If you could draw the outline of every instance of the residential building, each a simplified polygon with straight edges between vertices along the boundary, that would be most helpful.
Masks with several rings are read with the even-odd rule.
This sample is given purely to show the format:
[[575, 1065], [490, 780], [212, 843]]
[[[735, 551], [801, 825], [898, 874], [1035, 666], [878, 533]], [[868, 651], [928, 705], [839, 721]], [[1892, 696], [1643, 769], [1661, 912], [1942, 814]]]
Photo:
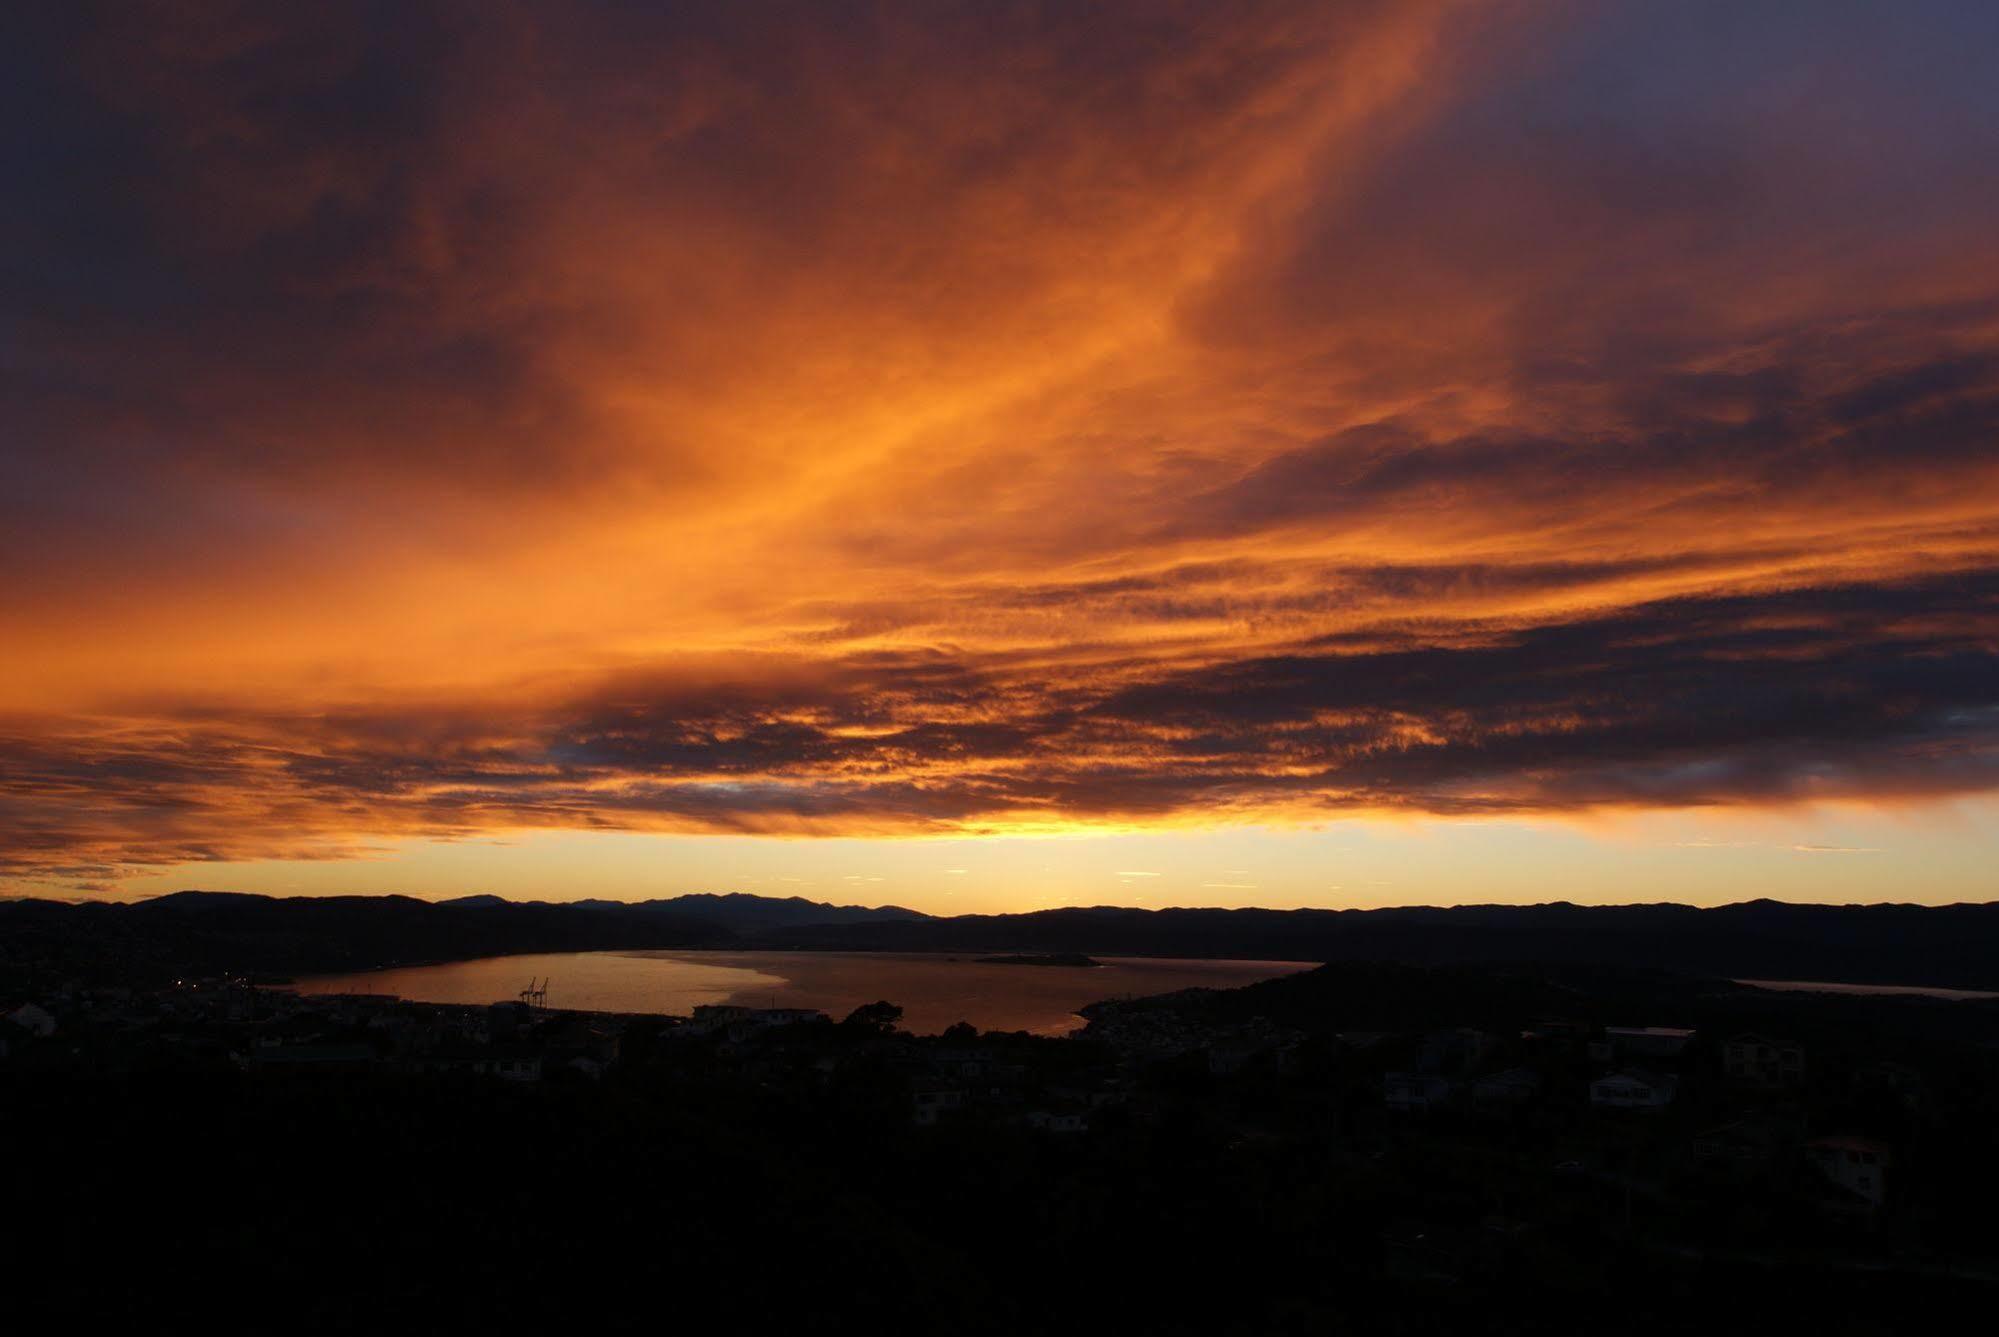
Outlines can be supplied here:
[[1417, 1062], [1418, 1068], [1423, 1071], [1456, 1076], [1476, 1071], [1484, 1062], [1495, 1046], [1496, 1038], [1480, 1030], [1465, 1026], [1430, 1032], [1423, 1039]]
[[1772, 1087], [1802, 1085], [1805, 1072], [1805, 1054], [1800, 1046], [1754, 1033], [1745, 1033], [1731, 1038], [1723, 1045], [1723, 1065], [1725, 1073], [1730, 1080]]
[[1390, 1072], [1384, 1077], [1384, 1100], [1389, 1110], [1406, 1113], [1429, 1113], [1447, 1103], [1454, 1090], [1454, 1083], [1437, 1073], [1421, 1072]]
[[57, 1024], [54, 1016], [33, 1002], [24, 1002], [5, 1014], [5, 1019], [29, 1034], [38, 1038], [46, 1038], [55, 1032]]
[[1681, 1054], [1697, 1033], [1693, 1029], [1651, 1026], [1637, 1027], [1605, 1027], [1603, 1040], [1591, 1046], [1592, 1057], [1671, 1059]]
[[1886, 1201], [1886, 1173], [1892, 1158], [1891, 1149], [1884, 1143], [1853, 1135], [1838, 1135], [1816, 1139], [1806, 1144], [1806, 1157], [1823, 1177], [1863, 1201], [1869, 1209], [1880, 1207]]
[[920, 1126], [933, 1126], [946, 1114], [962, 1110], [966, 1104], [966, 1093], [962, 1088], [943, 1086], [919, 1086], [912, 1093], [913, 1121]]
[[1779, 1118], [1752, 1116], [1708, 1129], [1693, 1138], [1690, 1149], [1692, 1163], [1698, 1169], [1709, 1174], [1738, 1179], [1755, 1179], [1768, 1175], [1779, 1162], [1786, 1160], [1796, 1147], [1796, 1131]]
[[1480, 1078], [1472, 1086], [1472, 1103], [1475, 1111], [1486, 1114], [1503, 1114], [1531, 1102], [1540, 1092], [1542, 1085], [1541, 1075], [1530, 1068], [1512, 1068]]
[[1087, 1117], [1080, 1112], [1064, 1111], [1032, 1110], [1023, 1117], [1026, 1126], [1043, 1131], [1059, 1133], [1080, 1133], [1087, 1129]]
[[1591, 1105], [1601, 1108], [1647, 1110], [1658, 1110], [1670, 1103], [1676, 1093], [1678, 1081], [1675, 1076], [1633, 1069], [1619, 1072], [1593, 1081], [1590, 1086]]

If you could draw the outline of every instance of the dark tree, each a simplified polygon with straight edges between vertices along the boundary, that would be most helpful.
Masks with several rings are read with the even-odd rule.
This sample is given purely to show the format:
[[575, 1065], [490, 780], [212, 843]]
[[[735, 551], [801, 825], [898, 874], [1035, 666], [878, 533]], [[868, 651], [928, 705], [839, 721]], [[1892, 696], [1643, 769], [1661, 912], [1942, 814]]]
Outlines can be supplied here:
[[845, 1019], [844, 1025], [867, 1028], [886, 1033], [892, 1031], [903, 1016], [903, 1008], [886, 1001], [877, 1001], [856, 1007]]

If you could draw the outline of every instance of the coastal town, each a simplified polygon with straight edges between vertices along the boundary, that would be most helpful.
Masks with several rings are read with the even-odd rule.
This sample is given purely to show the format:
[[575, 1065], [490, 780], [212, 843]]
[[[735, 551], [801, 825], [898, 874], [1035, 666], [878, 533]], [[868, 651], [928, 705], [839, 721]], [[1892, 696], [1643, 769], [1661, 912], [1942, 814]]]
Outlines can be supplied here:
[[[0, 1026], [0, 1069], [16, 1091], [41, 1081], [168, 1072], [291, 1090], [558, 1089], [642, 1088], [665, 1101], [703, 1090], [921, 1139], [1048, 1138], [1084, 1156], [1122, 1156], [1169, 1131], [1206, 1140], [1221, 1158], [1248, 1166], [1308, 1156], [1326, 1188], [1372, 1225], [1365, 1267], [1408, 1284], [1452, 1287], [1501, 1277], [1559, 1277], [1611, 1247], [1655, 1257], [1994, 1277], [1985, 1209], [1999, 1057], [1991, 1005], [1915, 999], [1851, 999], [1675, 985], [1678, 1013], [1601, 1019], [1607, 999], [1572, 991], [1567, 1014], [1531, 1010], [1547, 993], [1503, 973], [1328, 968], [1260, 986], [1093, 1004], [1082, 1029], [1065, 1039], [954, 1026], [938, 1035], [909, 1034], [894, 1003], [869, 1002], [838, 1018], [810, 1009], [705, 1004], [682, 1016], [595, 1013], [558, 1007], [543, 982], [485, 1006], [441, 1005], [366, 993], [315, 995], [227, 978], [182, 981], [167, 989], [77, 988], [8, 1002]], [[1369, 1026], [1350, 1025], [1352, 988], [1428, 1000], [1398, 1027], [1374, 1004]], [[1763, 1015], [1799, 1022], [1789, 1033], [1729, 1021]], [[1896, 1037], [1912, 1023], [1930, 1038], [1913, 1046]]]

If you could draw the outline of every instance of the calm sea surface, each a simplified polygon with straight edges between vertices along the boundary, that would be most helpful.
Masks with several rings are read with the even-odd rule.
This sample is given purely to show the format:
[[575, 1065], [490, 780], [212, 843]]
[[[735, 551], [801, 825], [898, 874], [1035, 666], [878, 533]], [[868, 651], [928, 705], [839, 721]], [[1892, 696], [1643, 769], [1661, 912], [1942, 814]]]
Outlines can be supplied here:
[[1950, 1000], [1979, 1000], [1999, 998], [1999, 993], [1929, 986], [1848, 984], [1831, 982], [1785, 981], [1742, 979], [1734, 982], [1763, 989], [1791, 992], [1818, 992], [1857, 995], [1915, 995]]
[[817, 1008], [838, 1019], [860, 1003], [883, 999], [904, 1007], [903, 1027], [917, 1033], [935, 1033], [962, 1019], [982, 1029], [1061, 1034], [1083, 1025], [1075, 1010], [1093, 1001], [1199, 987], [1230, 988], [1314, 968], [1307, 962], [1099, 957], [1100, 967], [982, 964], [969, 957], [911, 953], [619, 951], [514, 956], [300, 979], [297, 986], [305, 993], [384, 993], [422, 1002], [482, 1004], [513, 998], [533, 979], [549, 978], [548, 1006], [612, 1012], [684, 1014], [703, 1004]]

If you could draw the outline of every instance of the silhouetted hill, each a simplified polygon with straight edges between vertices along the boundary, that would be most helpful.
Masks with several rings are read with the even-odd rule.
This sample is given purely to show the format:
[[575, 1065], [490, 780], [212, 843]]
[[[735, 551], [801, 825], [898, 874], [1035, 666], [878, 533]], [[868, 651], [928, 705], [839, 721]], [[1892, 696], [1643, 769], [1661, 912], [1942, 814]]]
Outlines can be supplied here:
[[637, 913], [698, 921], [733, 933], [752, 934], [768, 930], [818, 924], [857, 924], [928, 919], [923, 913], [897, 906], [868, 907], [844, 906], [797, 897], [777, 898], [741, 893], [698, 893], [632, 903], [597, 899], [555, 903], [542, 901], [512, 902], [489, 893], [442, 900], [439, 905], [491, 908], [513, 905], [588, 909], [622, 914]]
[[843, 906], [796, 897], [774, 898], [738, 893], [722, 894], [691, 894], [669, 899], [642, 902], [633, 907], [642, 911], [694, 917], [746, 934], [816, 925], [863, 925], [924, 922], [932, 917], [898, 906], [867, 907]]
[[391, 965], [528, 952], [757, 945], [764, 933], [825, 923], [838, 926], [909, 922], [923, 917], [902, 907], [854, 907], [749, 895], [693, 895], [635, 903], [595, 900], [569, 903], [519, 902], [478, 894], [434, 903], [404, 896], [274, 897], [244, 893], [187, 891], [129, 904], [56, 902], [43, 900], [0, 901], [0, 985], [25, 980], [28, 971], [55, 978], [144, 981], [217, 974], [289, 975], [367, 969]]
[[634, 904], [517, 902], [481, 895], [438, 904], [400, 896], [280, 897], [189, 891], [133, 904], [0, 902], [0, 992], [28, 976], [143, 980], [218, 973], [286, 975], [526, 952], [644, 948], [833, 949], [1002, 954], [1081, 954], [1391, 962], [1419, 965], [1558, 963], [1658, 969], [1705, 976], [1999, 988], [1999, 904], [1824, 906], [1758, 901], [1710, 909], [1667, 904], [1597, 907], [1566, 904], [1335, 911], [1325, 910], [1075, 908], [1016, 915], [925, 916], [899, 907], [866, 908], [740, 895], [696, 895]]
[[1999, 988], [1999, 904], [1827, 906], [1758, 901], [1707, 909], [1670, 904], [1423, 907], [1373, 910], [1329, 910], [1072, 908], [1013, 915], [934, 918], [917, 922], [811, 926], [783, 934], [783, 944], [792, 947], [962, 952], [1088, 953], [1331, 961], [1379, 960], [1423, 964], [1538, 962], [1596, 963], [1730, 977]]
[[1999, 1021], [1999, 999], [1945, 1000], [1922, 996], [1767, 990], [1685, 972], [1580, 962], [1526, 962], [1501, 966], [1404, 964], [1380, 961], [1345, 961], [1236, 988], [1189, 990], [1143, 998], [1101, 1001], [1082, 1009], [1093, 1020], [1115, 1020], [1135, 1013], [1164, 1012], [1211, 1027], [1263, 1021], [1324, 1038], [1351, 1032], [1409, 1035], [1439, 1028], [1473, 1026], [1504, 1037], [1555, 1021], [1591, 1030], [1607, 1026], [1660, 1025], [1689, 1028], [1703, 1034], [1710, 1052], [1726, 1037], [1747, 1032], [1782, 1036], [1823, 1058], [1863, 1055], [1946, 1069], [1963, 1060], [1949, 1051], [1982, 1053]]
[[402, 896], [271, 897], [230, 893], [184, 892], [130, 904], [21, 901], [0, 905], [0, 985], [34, 976], [143, 983], [176, 977], [233, 973], [270, 976], [367, 969], [381, 966], [525, 952], [732, 945], [736, 936], [724, 926], [693, 916], [619, 906], [615, 909], [471, 898], [454, 903], [435, 903]]

